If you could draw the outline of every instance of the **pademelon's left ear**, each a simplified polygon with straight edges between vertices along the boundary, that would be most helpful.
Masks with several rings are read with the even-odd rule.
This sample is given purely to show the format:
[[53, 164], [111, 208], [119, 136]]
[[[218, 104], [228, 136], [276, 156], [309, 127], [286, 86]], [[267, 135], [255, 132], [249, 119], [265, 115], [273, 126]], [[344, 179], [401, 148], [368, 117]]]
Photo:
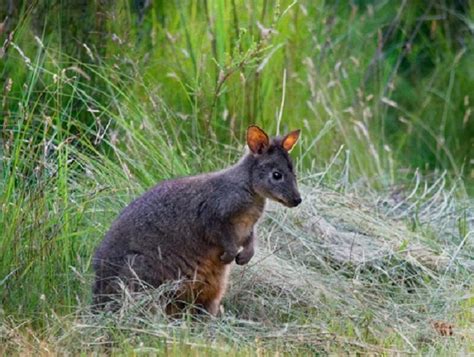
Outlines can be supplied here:
[[283, 148], [288, 152], [290, 152], [298, 140], [300, 135], [300, 129], [293, 131], [288, 134], [283, 138], [282, 143]]

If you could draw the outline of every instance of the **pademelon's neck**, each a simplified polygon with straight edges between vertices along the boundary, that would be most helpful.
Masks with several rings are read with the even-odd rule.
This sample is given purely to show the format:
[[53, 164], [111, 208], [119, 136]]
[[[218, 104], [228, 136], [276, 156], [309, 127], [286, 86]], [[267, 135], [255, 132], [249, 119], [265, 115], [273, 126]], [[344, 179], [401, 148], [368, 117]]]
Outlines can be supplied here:
[[263, 205], [265, 201], [264, 197], [260, 195], [254, 190], [253, 185], [252, 173], [256, 164], [256, 159], [251, 153], [247, 153], [236, 163], [228, 168], [218, 173], [220, 175], [225, 175], [229, 181], [233, 182], [251, 195], [255, 202]]
[[245, 154], [232, 168], [235, 170], [236, 176], [241, 175], [240, 179], [247, 184], [246, 185], [247, 190], [251, 193], [253, 199], [256, 205], [263, 207], [265, 204], [266, 198], [258, 193], [254, 188], [253, 181], [253, 172], [257, 164], [257, 159], [250, 153]]

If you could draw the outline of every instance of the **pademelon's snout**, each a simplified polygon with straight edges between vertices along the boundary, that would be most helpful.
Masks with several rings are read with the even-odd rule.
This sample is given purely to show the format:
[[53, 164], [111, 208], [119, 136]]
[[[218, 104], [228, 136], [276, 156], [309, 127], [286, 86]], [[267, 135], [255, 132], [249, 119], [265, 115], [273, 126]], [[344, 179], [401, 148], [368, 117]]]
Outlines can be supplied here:
[[284, 199], [280, 199], [276, 200], [278, 201], [287, 207], [292, 208], [298, 206], [302, 201], [302, 199], [298, 192], [297, 193], [293, 195]]
[[292, 208], [298, 206], [302, 201], [302, 199], [300, 195], [295, 195], [295, 196], [288, 200], [287, 200], [285, 205], [288, 207]]
[[292, 202], [293, 207], [295, 207], [299, 205], [302, 201], [302, 199], [299, 195], [298, 197], [294, 198]]
[[299, 196], [300, 195], [289, 198], [289, 197], [276, 196], [272, 197], [270, 197], [274, 200], [289, 208], [292, 208], [298, 206], [302, 201], [301, 197]]

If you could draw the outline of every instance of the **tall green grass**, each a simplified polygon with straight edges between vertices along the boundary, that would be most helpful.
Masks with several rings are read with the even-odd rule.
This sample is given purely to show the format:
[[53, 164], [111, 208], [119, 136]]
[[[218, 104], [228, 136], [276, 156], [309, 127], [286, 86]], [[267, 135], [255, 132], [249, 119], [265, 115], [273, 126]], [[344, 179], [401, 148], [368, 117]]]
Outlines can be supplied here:
[[[37, 44], [29, 30], [32, 26], [48, 48], [62, 48], [75, 57], [58, 54], [60, 67], [74, 65], [107, 66], [113, 73], [107, 74], [117, 86], [125, 85], [144, 103], [154, 96], [162, 98], [172, 110], [179, 128], [199, 144], [206, 135], [225, 143], [236, 144], [248, 124], [257, 122], [274, 131], [281, 108], [284, 127], [304, 126], [307, 138], [315, 138], [325, 127], [330, 129], [305, 156], [305, 165], [325, 163], [342, 144], [351, 154], [351, 169], [356, 176], [372, 176], [407, 167], [415, 167], [425, 170], [448, 170], [469, 177], [468, 159], [472, 148], [471, 89], [472, 38], [469, 26], [470, 13], [435, 0], [426, 6], [404, 2], [362, 2], [351, 5], [320, 1], [312, 2], [270, 1], [257, 2], [211, 1], [181, 4], [170, 2], [154, 2], [139, 25], [128, 2], [117, 2], [104, 8], [90, 5], [75, 11], [66, 2], [49, 12], [45, 5], [35, 12], [27, 4], [23, 5], [25, 17], [16, 30], [15, 42], [30, 56], [34, 56]], [[3, 78], [14, 77], [13, 94], [21, 91], [26, 67], [13, 59], [3, 64]], [[85, 77], [77, 73], [79, 83], [89, 82], [89, 91], [105, 104], [108, 96], [101, 97], [107, 85], [91, 71], [84, 71]], [[83, 104], [75, 103], [78, 119], [89, 124], [96, 120]], [[94, 27], [87, 22], [90, 15], [83, 9], [100, 11], [98, 17], [102, 21]], [[8, 57], [19, 58], [11, 47]], [[282, 109], [283, 84], [287, 88]], [[79, 34], [68, 34], [69, 26]], [[61, 14], [71, 21], [76, 23], [68, 24]], [[153, 112], [154, 108], [149, 106], [146, 111]]]
[[[301, 127], [304, 135], [294, 154], [303, 182], [344, 192], [385, 197], [395, 200], [391, 217], [401, 220], [436, 246], [463, 247], [472, 241], [472, 204], [457, 205], [458, 231], [441, 236], [429, 219], [442, 220], [446, 212], [453, 212], [450, 199], [466, 202], [465, 191], [472, 190], [469, 162], [474, 136], [471, 115], [473, 40], [466, 30], [473, 16], [434, 1], [427, 8], [411, 2], [358, 2], [354, 5], [319, 1], [284, 1], [240, 2], [231, 0], [184, 3], [155, 1], [140, 22], [127, 1], [88, 5], [87, 22], [63, 1], [49, 12], [44, 2], [21, 4], [11, 43], [0, 35], [6, 53], [0, 62], [0, 71], [3, 82], [1, 106], [0, 255], [0, 322], [4, 316], [12, 331], [23, 322], [39, 331], [62, 328], [50, 321], [65, 318], [89, 303], [92, 252], [119, 211], [133, 198], [162, 179], [221, 168], [236, 160], [242, 152], [245, 127], [254, 122], [273, 133]], [[336, 319], [333, 330], [353, 337], [358, 327]], [[279, 317], [278, 323], [300, 318], [297, 309]], [[103, 11], [100, 24], [91, 20], [96, 6]], [[413, 192], [403, 204], [396, 201], [400, 192]], [[357, 336], [359, 340], [378, 345], [385, 342]], [[432, 191], [422, 182], [444, 185]], [[434, 191], [442, 200], [425, 201]], [[79, 26], [75, 36], [67, 26]], [[104, 31], [86, 36], [89, 29]], [[133, 342], [123, 339], [123, 345], [134, 346]], [[466, 312], [463, 322], [473, 320]], [[222, 330], [234, 328], [223, 323]]]

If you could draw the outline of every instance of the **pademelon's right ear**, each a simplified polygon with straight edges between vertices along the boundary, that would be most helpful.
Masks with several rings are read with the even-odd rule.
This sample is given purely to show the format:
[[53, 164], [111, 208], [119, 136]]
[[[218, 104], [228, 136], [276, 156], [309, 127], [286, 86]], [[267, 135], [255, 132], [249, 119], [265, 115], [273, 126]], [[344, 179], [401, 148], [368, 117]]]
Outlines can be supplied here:
[[254, 125], [250, 125], [247, 130], [247, 144], [251, 151], [255, 154], [261, 154], [270, 146], [270, 141], [268, 135], [261, 129]]

